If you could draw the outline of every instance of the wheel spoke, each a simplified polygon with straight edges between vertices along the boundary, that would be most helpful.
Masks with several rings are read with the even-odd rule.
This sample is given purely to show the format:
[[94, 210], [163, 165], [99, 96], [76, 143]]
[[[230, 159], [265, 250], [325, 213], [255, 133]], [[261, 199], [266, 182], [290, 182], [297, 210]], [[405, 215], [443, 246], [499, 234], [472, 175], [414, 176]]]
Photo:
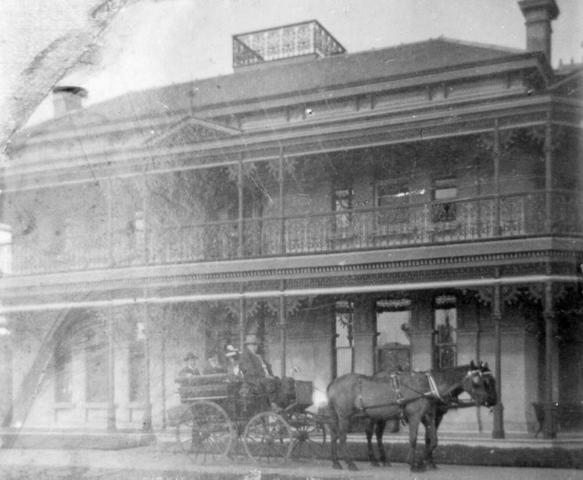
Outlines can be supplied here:
[[263, 412], [256, 415], [250, 419], [245, 429], [243, 437], [245, 449], [249, 457], [258, 462], [262, 461], [270, 463], [277, 462], [281, 462], [286, 461], [293, 447], [293, 439], [291, 429], [287, 423], [280, 415], [270, 412]]
[[223, 456], [228, 454], [234, 435], [233, 426], [226, 412], [219, 405], [212, 402], [201, 401], [190, 404], [190, 409], [181, 419], [177, 428], [177, 439], [183, 451], [192, 458], [196, 457], [204, 459], [211, 456]]
[[290, 424], [294, 430], [294, 445], [292, 453], [294, 458], [298, 459], [304, 457], [312, 459], [322, 457], [323, 453], [323, 448], [326, 441], [326, 433], [324, 425], [319, 421], [309, 412], [298, 412], [291, 415], [289, 419]]

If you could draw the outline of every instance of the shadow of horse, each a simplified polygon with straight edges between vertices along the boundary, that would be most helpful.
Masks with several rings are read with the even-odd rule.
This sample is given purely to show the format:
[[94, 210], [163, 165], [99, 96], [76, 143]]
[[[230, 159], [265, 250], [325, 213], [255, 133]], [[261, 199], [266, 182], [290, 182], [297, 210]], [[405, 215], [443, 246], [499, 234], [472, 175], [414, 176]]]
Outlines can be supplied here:
[[[496, 402], [495, 382], [490, 372], [472, 364], [428, 372], [395, 372], [387, 380], [387, 376], [373, 377], [357, 374], [348, 374], [335, 379], [327, 388], [329, 404], [331, 440], [331, 452], [333, 467], [339, 469], [343, 468], [338, 459], [338, 442], [342, 458], [350, 470], [356, 470], [356, 466], [348, 454], [346, 443], [347, 434], [350, 430], [351, 419], [356, 415], [369, 419], [367, 430], [367, 439], [373, 425], [377, 425], [377, 439], [381, 453], [381, 461], [387, 464], [382, 441], [382, 433], [387, 420], [406, 420], [409, 427], [409, 447], [408, 462], [413, 472], [423, 470], [426, 462], [433, 465], [432, 454], [437, 444], [437, 428], [449, 406], [450, 399], [454, 399], [464, 391], [468, 393], [477, 405], [493, 406]], [[417, 437], [420, 423], [424, 425], [426, 442], [424, 459], [417, 462], [416, 453]], [[374, 459], [370, 442], [369, 443], [369, 458]]]

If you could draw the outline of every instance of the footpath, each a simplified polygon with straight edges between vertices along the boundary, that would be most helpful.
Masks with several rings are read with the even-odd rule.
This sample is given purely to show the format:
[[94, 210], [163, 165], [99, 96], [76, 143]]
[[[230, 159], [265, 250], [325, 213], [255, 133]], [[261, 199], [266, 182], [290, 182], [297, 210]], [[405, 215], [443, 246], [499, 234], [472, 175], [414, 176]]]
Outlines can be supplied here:
[[485, 467], [450, 465], [441, 465], [439, 469], [420, 473], [411, 473], [407, 464], [396, 463], [389, 467], [373, 467], [364, 462], [357, 462], [360, 471], [332, 470], [329, 460], [291, 461], [281, 466], [265, 466], [252, 463], [245, 459], [223, 460], [196, 465], [186, 456], [177, 452], [160, 451], [155, 445], [130, 449], [112, 451], [96, 450], [60, 450], [20, 449], [0, 450], [0, 476], [1, 480], [23, 479], [48, 480], [57, 479], [78, 480], [89, 479], [134, 480], [228, 480], [232, 479], [251, 480], [326, 480], [330, 479], [381, 480], [430, 480], [491, 480], [583, 480], [583, 470], [522, 468], [510, 467]]

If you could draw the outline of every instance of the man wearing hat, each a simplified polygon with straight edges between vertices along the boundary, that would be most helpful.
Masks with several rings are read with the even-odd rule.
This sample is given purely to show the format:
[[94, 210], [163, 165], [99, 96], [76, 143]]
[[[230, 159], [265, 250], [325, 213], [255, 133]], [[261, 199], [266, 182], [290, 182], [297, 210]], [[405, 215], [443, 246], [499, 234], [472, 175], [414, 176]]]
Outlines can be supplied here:
[[258, 347], [257, 335], [251, 334], [246, 336], [244, 343], [245, 347], [240, 360], [240, 369], [245, 379], [251, 381], [261, 378], [266, 378], [273, 377], [271, 367], [268, 363], [264, 361], [263, 357], [257, 353]]
[[273, 375], [270, 365], [257, 353], [258, 347], [257, 335], [251, 334], [247, 335], [244, 343], [245, 347], [240, 360], [240, 368], [244, 381], [251, 385], [254, 392], [266, 396], [275, 410], [279, 409], [275, 401], [277, 397], [280, 383], [279, 379]]
[[201, 371], [197, 368], [197, 364], [198, 356], [193, 353], [194, 352], [189, 352], [184, 359], [185, 365], [178, 373], [178, 379], [182, 379], [191, 378], [195, 376], [199, 376]]

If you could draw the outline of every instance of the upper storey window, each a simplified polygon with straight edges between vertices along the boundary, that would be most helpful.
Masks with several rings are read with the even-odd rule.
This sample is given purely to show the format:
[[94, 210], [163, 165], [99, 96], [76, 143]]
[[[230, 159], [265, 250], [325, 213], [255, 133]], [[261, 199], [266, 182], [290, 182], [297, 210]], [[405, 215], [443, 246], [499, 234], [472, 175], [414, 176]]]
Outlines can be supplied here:
[[409, 213], [408, 207], [411, 199], [411, 193], [408, 186], [400, 183], [390, 182], [381, 182], [376, 185], [376, 204], [379, 209], [378, 216], [378, 221], [379, 225], [385, 225], [406, 223], [408, 221]]
[[432, 221], [436, 223], [439, 222], [451, 222], [456, 220], [457, 216], [455, 199], [458, 197], [458, 190], [456, 184], [456, 180], [453, 178], [444, 178], [442, 179], [437, 179], [434, 184], [433, 195], [434, 204], [432, 210]]
[[305, 22], [277, 27], [270, 29], [240, 34], [233, 36], [233, 65], [235, 69], [267, 62], [310, 55], [324, 57], [346, 52], [344, 48], [319, 22], [314, 20]]
[[336, 220], [335, 224], [337, 229], [344, 229], [350, 227], [352, 219], [353, 197], [354, 195], [353, 190], [350, 186], [349, 188], [338, 188], [334, 190], [333, 197], [333, 208], [336, 215]]

